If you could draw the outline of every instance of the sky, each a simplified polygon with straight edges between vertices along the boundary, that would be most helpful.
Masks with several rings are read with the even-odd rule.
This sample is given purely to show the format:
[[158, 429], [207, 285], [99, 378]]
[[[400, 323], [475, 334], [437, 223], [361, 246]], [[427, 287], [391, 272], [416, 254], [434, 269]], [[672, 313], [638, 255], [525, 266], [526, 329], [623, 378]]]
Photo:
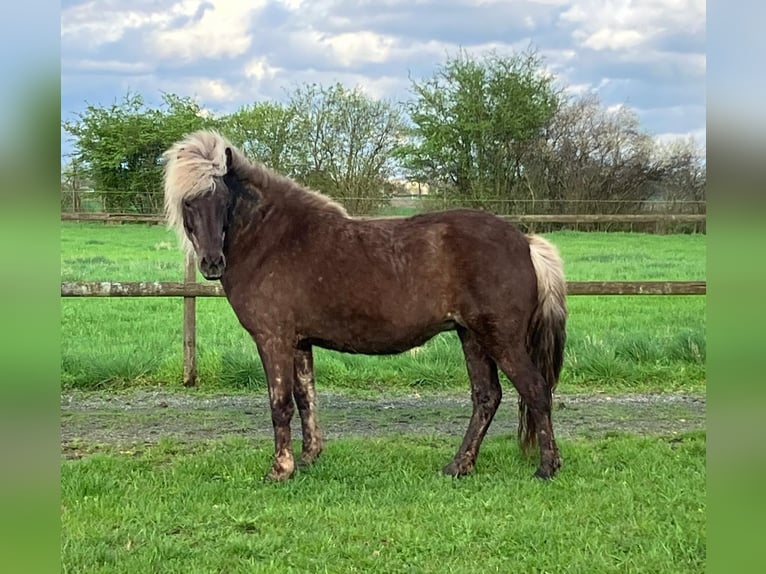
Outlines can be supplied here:
[[[71, 120], [88, 105], [107, 106], [120, 101], [129, 91], [141, 94], [150, 106], [160, 105], [162, 92], [193, 98], [212, 113], [230, 113], [244, 105], [264, 100], [284, 100], [288, 91], [303, 83], [359, 85], [372, 96], [399, 102], [410, 98], [411, 79], [429, 78], [438, 66], [462, 49], [477, 56], [492, 49], [503, 55], [534, 48], [559, 85], [574, 95], [595, 91], [605, 106], [627, 105], [635, 111], [645, 131], [663, 140], [691, 136], [704, 149], [706, 133], [706, 0], [298, 0], [62, 0], [61, 5], [61, 119]], [[67, 135], [62, 132], [62, 154], [71, 148]]]

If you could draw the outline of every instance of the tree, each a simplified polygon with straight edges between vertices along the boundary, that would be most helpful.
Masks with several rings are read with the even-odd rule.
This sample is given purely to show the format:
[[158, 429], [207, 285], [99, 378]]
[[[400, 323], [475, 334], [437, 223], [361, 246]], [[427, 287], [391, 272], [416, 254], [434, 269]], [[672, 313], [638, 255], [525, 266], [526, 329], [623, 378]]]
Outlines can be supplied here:
[[667, 199], [671, 188], [675, 188], [674, 195], [679, 196], [678, 187], [699, 186], [704, 179], [696, 162], [700, 156], [687, 146], [662, 146], [641, 128], [636, 112], [625, 106], [611, 109], [604, 107], [595, 94], [587, 94], [563, 104], [552, 119], [544, 135], [527, 159], [524, 179], [529, 195], [538, 201], [538, 209], [555, 213], [636, 213], [646, 208], [647, 202]]
[[679, 138], [657, 146], [655, 151], [656, 159], [663, 167], [664, 176], [659, 194], [663, 200], [672, 201], [692, 202], [689, 211], [695, 213], [704, 212], [704, 205], [700, 205], [706, 200], [706, 165], [704, 153], [692, 138]]
[[77, 158], [72, 158], [69, 162], [62, 167], [60, 182], [61, 182], [61, 207], [62, 211], [77, 212], [82, 211], [81, 191], [87, 183], [86, 176], [86, 171]]
[[304, 136], [298, 132], [297, 114], [294, 108], [280, 103], [260, 102], [244, 106], [222, 120], [222, 128], [233, 143], [252, 159], [259, 161], [278, 172], [290, 176], [297, 175], [302, 164], [299, 154], [300, 142]]
[[215, 121], [190, 99], [164, 93], [162, 98], [164, 110], [148, 108], [139, 94], [129, 92], [120, 103], [105, 108], [90, 105], [72, 121], [63, 121], [63, 128], [74, 137], [74, 161], [85, 167], [97, 193], [103, 197], [104, 205], [108, 211], [123, 211], [143, 213], [159, 213], [162, 208], [162, 176], [161, 155], [172, 143], [191, 131], [213, 125]]
[[419, 181], [424, 181], [466, 204], [480, 206], [490, 203], [498, 210], [497, 200], [510, 200], [518, 195], [517, 183], [524, 169], [525, 156], [531, 145], [538, 140], [560, 104], [560, 96], [553, 84], [553, 78], [543, 70], [541, 60], [533, 50], [503, 57], [493, 52], [477, 58], [462, 52], [442, 65], [430, 79], [412, 82], [413, 100], [408, 106], [412, 124], [409, 143], [400, 149], [400, 156], [411, 175]]
[[314, 84], [300, 86], [290, 95], [289, 108], [294, 115], [296, 144], [294, 174], [300, 181], [340, 200], [351, 213], [369, 213], [386, 201], [390, 187], [389, 180], [395, 167], [394, 152], [406, 126], [400, 109], [392, 103], [371, 98], [358, 88], [350, 89], [338, 83], [328, 88]]

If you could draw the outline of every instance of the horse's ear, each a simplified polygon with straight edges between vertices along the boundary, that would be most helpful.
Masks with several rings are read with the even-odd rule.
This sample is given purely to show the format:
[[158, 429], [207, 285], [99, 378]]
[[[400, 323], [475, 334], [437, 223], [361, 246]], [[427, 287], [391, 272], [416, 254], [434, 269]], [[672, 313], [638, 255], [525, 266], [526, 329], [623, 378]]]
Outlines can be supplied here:
[[233, 159], [232, 151], [230, 147], [226, 147], [225, 149], [226, 163], [227, 172], [231, 169], [232, 165]]

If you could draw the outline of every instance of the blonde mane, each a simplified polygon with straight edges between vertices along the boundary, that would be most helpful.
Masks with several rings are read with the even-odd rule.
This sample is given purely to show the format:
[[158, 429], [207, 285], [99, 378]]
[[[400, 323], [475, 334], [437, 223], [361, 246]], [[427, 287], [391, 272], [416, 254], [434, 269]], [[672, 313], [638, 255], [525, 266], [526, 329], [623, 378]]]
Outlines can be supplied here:
[[226, 148], [230, 148], [232, 153], [232, 168], [236, 169], [263, 189], [270, 187], [280, 188], [282, 195], [299, 196], [304, 203], [349, 217], [343, 206], [318, 192], [305, 188], [288, 178], [275, 173], [260, 164], [251, 162], [221, 134], [215, 131], [202, 130], [191, 133], [171, 146], [163, 155], [165, 162], [164, 187], [164, 206], [167, 225], [177, 232], [182, 246], [187, 253], [193, 253], [193, 248], [185, 233], [183, 222], [183, 201], [212, 189], [215, 177], [223, 177], [227, 172]]
[[232, 146], [221, 134], [211, 131], [197, 131], [172, 145], [163, 155], [165, 162], [164, 185], [164, 202], [165, 214], [168, 227], [174, 229], [178, 235], [183, 248], [188, 253], [192, 253], [192, 246], [184, 230], [182, 208], [183, 200], [200, 194], [211, 189], [214, 184], [214, 176], [222, 177], [227, 171], [225, 149]]

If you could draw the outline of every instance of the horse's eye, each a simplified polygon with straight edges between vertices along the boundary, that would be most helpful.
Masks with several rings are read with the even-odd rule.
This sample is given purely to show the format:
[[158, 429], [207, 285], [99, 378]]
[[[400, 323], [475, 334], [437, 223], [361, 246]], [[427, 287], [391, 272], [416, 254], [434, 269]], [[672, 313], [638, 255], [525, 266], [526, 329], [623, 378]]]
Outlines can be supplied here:
[[189, 208], [191, 207], [191, 200], [187, 198], [183, 200], [183, 205], [184, 207]]

